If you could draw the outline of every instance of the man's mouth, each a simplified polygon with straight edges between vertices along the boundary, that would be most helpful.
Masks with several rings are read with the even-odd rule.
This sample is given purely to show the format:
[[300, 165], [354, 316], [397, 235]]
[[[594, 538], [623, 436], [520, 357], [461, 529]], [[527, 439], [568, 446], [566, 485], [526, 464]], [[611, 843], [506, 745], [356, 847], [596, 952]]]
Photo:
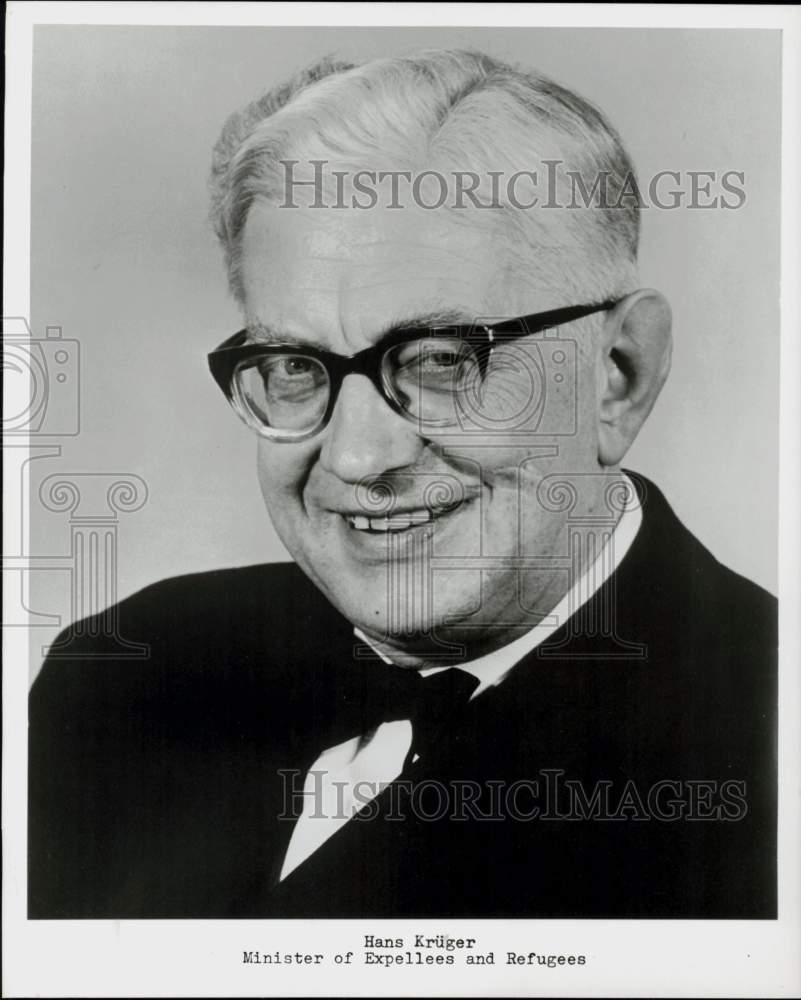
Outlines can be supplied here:
[[345, 519], [351, 528], [357, 531], [379, 533], [397, 532], [404, 531], [432, 522], [462, 506], [462, 501], [454, 504], [432, 508], [427, 507], [395, 513], [390, 516], [370, 517], [363, 515], [345, 515]]

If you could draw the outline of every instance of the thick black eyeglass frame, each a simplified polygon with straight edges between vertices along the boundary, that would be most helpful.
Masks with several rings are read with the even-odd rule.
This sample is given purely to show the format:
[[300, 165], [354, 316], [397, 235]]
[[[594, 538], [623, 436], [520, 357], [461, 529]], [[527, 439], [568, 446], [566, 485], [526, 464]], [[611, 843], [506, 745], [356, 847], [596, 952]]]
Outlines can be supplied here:
[[[509, 319], [493, 325], [481, 324], [444, 324], [428, 327], [401, 328], [391, 331], [376, 344], [349, 357], [304, 344], [247, 342], [248, 329], [240, 330], [207, 355], [211, 374], [231, 405], [237, 410], [234, 394], [234, 379], [240, 364], [266, 357], [289, 354], [313, 357], [325, 367], [329, 380], [329, 400], [325, 412], [318, 425], [307, 434], [285, 439], [286, 443], [302, 440], [319, 432], [329, 423], [344, 377], [351, 374], [361, 374], [367, 377], [390, 407], [406, 419], [420, 420], [409, 414], [401, 402], [390, 393], [382, 377], [382, 364], [386, 352], [400, 344], [430, 337], [445, 336], [464, 339], [475, 347], [482, 374], [497, 343], [508, 343], [613, 308], [620, 300], [606, 300], [602, 303], [570, 306]], [[282, 431], [276, 428], [276, 441]]]

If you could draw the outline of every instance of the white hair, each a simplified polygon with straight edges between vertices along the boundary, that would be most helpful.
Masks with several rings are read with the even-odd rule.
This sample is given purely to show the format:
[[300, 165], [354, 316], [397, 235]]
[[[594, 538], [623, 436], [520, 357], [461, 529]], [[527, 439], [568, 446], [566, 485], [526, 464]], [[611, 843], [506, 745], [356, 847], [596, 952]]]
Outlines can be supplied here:
[[[523, 210], [504, 201], [501, 211], [452, 213], [500, 228], [519, 264], [531, 266], [533, 249], [538, 269], [548, 271], [578, 294], [606, 297], [625, 293], [635, 285], [639, 221], [639, 199], [633, 167], [616, 131], [594, 105], [543, 75], [518, 69], [479, 52], [456, 50], [426, 50], [412, 55], [374, 60], [361, 66], [323, 59], [229, 117], [214, 150], [211, 178], [212, 222], [225, 251], [231, 290], [241, 302], [240, 243], [248, 212], [255, 199], [285, 199], [286, 160], [309, 164], [316, 158], [373, 170], [423, 169], [446, 163], [471, 171], [529, 171], [549, 159], [558, 160], [559, 205], [566, 205], [568, 171], [580, 177], [584, 191], [593, 191], [592, 201], [556, 212]], [[593, 184], [603, 176], [606, 198]]]

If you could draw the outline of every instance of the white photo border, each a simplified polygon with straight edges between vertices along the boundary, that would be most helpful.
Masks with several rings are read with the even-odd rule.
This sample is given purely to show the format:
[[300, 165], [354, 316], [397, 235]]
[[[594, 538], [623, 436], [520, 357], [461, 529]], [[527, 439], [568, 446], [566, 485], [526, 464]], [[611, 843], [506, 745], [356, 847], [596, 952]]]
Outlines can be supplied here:
[[[41, 24], [285, 25], [366, 26], [529, 26], [776, 29], [783, 31], [782, 280], [780, 483], [780, 706], [779, 919], [775, 921], [538, 920], [240, 921], [27, 921], [26, 916], [26, 820], [28, 640], [22, 628], [4, 630], [3, 845], [3, 996], [394, 996], [398, 995], [613, 996], [739, 996], [794, 995], [801, 989], [798, 948], [801, 937], [800, 797], [801, 725], [801, 644], [797, 611], [800, 606], [801, 418], [801, 301], [799, 294], [801, 219], [801, 103], [801, 13], [797, 7], [691, 5], [303, 4], [137, 3], [13, 3], [8, 4], [4, 276], [4, 315], [29, 317], [31, 90], [33, 26]], [[407, 938], [419, 932], [478, 937], [482, 950], [585, 954], [588, 963], [580, 968], [541, 970], [499, 964], [481, 969], [433, 968], [392, 973], [345, 962], [320, 966], [253, 967], [242, 963], [243, 950], [358, 953], [364, 933]], [[6, 472], [16, 474], [9, 451], [4, 449]], [[10, 513], [7, 506], [3, 533], [8, 541]], [[6, 412], [14, 413], [15, 400], [6, 398]]]

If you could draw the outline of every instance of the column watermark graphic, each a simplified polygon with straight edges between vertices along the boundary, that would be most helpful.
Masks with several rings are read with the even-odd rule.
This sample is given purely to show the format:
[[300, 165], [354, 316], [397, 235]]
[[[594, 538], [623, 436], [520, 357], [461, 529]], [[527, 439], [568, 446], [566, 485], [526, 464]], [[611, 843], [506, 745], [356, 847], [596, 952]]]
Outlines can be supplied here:
[[[425, 645], [425, 659], [454, 664], [478, 658], [469, 648], [492, 631], [506, 643], [537, 626], [549, 630], [548, 639], [540, 632], [538, 658], [644, 659], [648, 648], [620, 630], [614, 570], [623, 554], [616, 529], [625, 514], [639, 516], [648, 494], [645, 481], [625, 478], [619, 470], [570, 471], [586, 462], [581, 446], [579, 376], [582, 355], [578, 340], [561, 335], [557, 326], [527, 334], [524, 318], [484, 317], [469, 326], [439, 329], [421, 338], [413, 353], [420, 370], [419, 381], [402, 384], [408, 410], [421, 415], [415, 426], [421, 439], [433, 442], [437, 458], [427, 457], [437, 471], [406, 467], [363, 478], [354, 489], [357, 513], [348, 521], [352, 529], [383, 535], [386, 570], [386, 600], [375, 616], [396, 657], [411, 642]], [[503, 608], [487, 608], [486, 594], [496, 590], [500, 580], [508, 593]], [[522, 326], [512, 339], [493, 338], [492, 329], [513, 322]], [[371, 655], [366, 647], [356, 644], [355, 656]], [[437, 597], [449, 592], [457, 595], [451, 602]], [[572, 641], [583, 636], [583, 650]]]
[[[148, 658], [149, 646], [129, 641], [121, 633], [115, 607], [118, 597], [120, 561], [120, 516], [137, 513], [149, 499], [146, 481], [136, 473], [99, 471], [53, 472], [45, 476], [37, 489], [32, 489], [32, 477], [38, 477], [42, 461], [59, 467], [70, 444], [82, 432], [82, 361], [80, 340], [64, 336], [62, 326], [46, 326], [45, 337], [37, 337], [24, 317], [3, 318], [3, 371], [6, 402], [3, 419], [6, 514], [4, 555], [2, 563], [5, 593], [3, 626], [53, 630], [70, 626], [48, 649], [52, 658], [70, 658], [75, 640], [89, 636], [105, 640], [94, 656], [105, 658]], [[69, 605], [44, 610], [31, 607], [29, 592], [32, 579], [41, 579], [41, 574], [62, 577], [68, 581]], [[64, 515], [63, 546], [43, 553], [38, 550], [33, 509]], [[47, 653], [48, 643], [39, 650]]]

